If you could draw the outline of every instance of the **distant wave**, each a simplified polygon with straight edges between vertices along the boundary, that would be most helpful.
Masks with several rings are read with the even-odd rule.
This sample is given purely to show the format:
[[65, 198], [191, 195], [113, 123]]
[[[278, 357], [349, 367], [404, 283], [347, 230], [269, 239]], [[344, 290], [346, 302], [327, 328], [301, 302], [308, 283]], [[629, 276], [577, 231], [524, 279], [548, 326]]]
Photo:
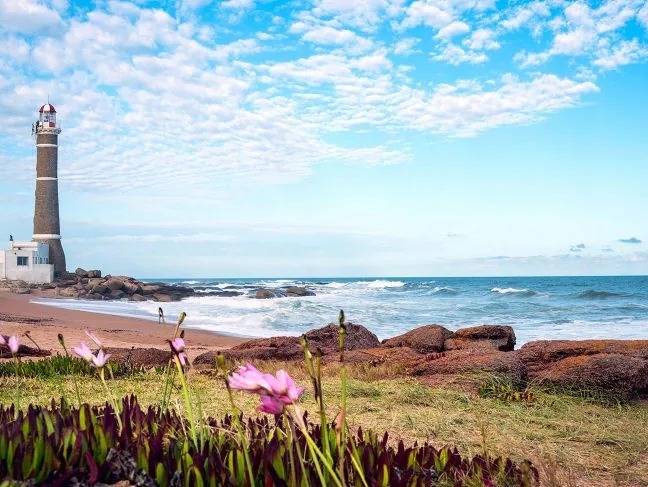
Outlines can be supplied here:
[[345, 287], [348, 283], [336, 282], [331, 282], [324, 285], [327, 287], [328, 287], [336, 289]]
[[405, 286], [405, 283], [401, 281], [376, 280], [368, 283], [367, 287], [375, 289], [389, 288], [394, 287], [400, 287]]
[[529, 289], [519, 289], [510, 287], [508, 288], [501, 288], [495, 287], [497, 288], [492, 288], [490, 292], [495, 293], [502, 295], [509, 295], [526, 297], [535, 296], [539, 294], [537, 292]]
[[627, 297], [631, 296], [623, 294], [605, 291], [592, 290], [588, 290], [583, 292], [579, 293], [577, 297], [581, 299], [600, 300], [612, 298], [623, 297]]
[[429, 294], [434, 295], [456, 295], [460, 293], [457, 290], [450, 287], [441, 287], [437, 286], [432, 289], [429, 293]]

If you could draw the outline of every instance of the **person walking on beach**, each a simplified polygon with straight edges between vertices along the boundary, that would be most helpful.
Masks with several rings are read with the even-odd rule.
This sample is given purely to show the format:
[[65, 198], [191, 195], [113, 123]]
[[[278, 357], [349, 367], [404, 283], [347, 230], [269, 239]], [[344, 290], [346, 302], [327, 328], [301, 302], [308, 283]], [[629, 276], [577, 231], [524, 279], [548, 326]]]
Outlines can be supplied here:
[[164, 313], [162, 307], [159, 307], [158, 310], [158, 324], [165, 323]]

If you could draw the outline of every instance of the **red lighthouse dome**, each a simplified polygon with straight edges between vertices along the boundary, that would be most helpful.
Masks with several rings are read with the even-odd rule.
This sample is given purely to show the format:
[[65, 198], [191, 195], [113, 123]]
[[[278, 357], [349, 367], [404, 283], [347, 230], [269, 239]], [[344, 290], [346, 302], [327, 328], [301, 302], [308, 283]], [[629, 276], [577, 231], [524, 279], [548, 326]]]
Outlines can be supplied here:
[[40, 113], [47, 112], [52, 113], [56, 113], [56, 110], [54, 106], [49, 103], [47, 103], [42, 106], [41, 107], [39, 111]]
[[56, 111], [55, 107], [48, 102], [42, 106], [39, 111], [39, 126], [42, 127], [56, 128]]

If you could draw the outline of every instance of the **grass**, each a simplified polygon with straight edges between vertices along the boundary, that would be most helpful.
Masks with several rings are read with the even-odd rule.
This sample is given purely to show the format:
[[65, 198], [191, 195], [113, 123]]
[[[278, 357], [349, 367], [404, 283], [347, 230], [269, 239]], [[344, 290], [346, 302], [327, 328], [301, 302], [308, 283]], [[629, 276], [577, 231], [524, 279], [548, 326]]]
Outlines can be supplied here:
[[[397, 379], [388, 367], [350, 367], [348, 389], [348, 418], [352, 426], [390, 432], [392, 440], [429, 441], [436, 446], [454, 444], [465, 455], [479, 454], [485, 451], [492, 455], [510, 456], [515, 460], [531, 459], [541, 472], [543, 485], [552, 486], [648, 486], [648, 407], [640, 403], [610, 405], [594, 402], [590, 398], [547, 392], [540, 389], [533, 391], [533, 401], [506, 401], [501, 398], [446, 388], [428, 387], [413, 379]], [[40, 379], [20, 378], [21, 404], [47, 404], [54, 398], [66, 397], [73, 403], [75, 396], [73, 381], [68, 378], [54, 374]], [[229, 412], [229, 404], [224, 386], [214, 373], [192, 371], [189, 380], [194, 399], [200, 402], [203, 414], [217, 416]], [[111, 384], [116, 394], [136, 394], [142, 404], [158, 404], [161, 399], [164, 380], [158, 372], [116, 378]], [[335, 417], [340, 399], [339, 375], [335, 366], [325, 368], [324, 393], [330, 418]], [[307, 390], [303, 406], [314, 415], [317, 410], [306, 373], [298, 365], [266, 363], [256, 365], [264, 371], [285, 367]], [[98, 380], [85, 376], [79, 376], [80, 397], [93, 405], [105, 402], [105, 394]], [[13, 402], [17, 383], [15, 378], [3, 377], [0, 381], [0, 401], [5, 404]], [[256, 397], [236, 392], [236, 401], [246, 415], [255, 415]], [[177, 383], [171, 403], [177, 410], [184, 411], [182, 394]]]

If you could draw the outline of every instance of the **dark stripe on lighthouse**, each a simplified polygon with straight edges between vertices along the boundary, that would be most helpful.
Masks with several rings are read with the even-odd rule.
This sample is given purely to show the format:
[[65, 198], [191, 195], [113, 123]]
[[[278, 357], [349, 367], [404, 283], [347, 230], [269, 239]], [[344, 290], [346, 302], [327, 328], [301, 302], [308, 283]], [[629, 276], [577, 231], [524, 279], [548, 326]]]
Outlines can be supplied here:
[[54, 271], [57, 276], [66, 270], [66, 261], [60, 238], [60, 230], [57, 171], [58, 159], [58, 129], [53, 130], [46, 127], [38, 130], [36, 138], [37, 152], [37, 157], [34, 224], [34, 240], [49, 244], [49, 263], [54, 265]]

